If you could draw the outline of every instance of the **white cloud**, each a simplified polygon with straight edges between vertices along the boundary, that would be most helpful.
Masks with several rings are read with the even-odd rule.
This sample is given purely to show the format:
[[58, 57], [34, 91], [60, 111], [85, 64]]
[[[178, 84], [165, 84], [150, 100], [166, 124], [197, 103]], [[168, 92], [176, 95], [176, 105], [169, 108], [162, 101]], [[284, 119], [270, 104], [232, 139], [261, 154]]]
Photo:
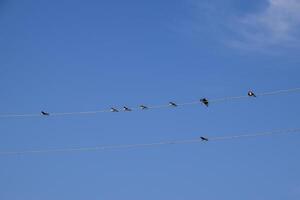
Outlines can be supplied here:
[[299, 45], [300, 41], [300, 0], [268, 0], [268, 4], [266, 8], [262, 11], [258, 13], [246, 15], [237, 20], [234, 27], [235, 31], [239, 34], [238, 40], [234, 40], [232, 44], [241, 47], [253, 47], [253, 48], [277, 45], [282, 46], [288, 46]]

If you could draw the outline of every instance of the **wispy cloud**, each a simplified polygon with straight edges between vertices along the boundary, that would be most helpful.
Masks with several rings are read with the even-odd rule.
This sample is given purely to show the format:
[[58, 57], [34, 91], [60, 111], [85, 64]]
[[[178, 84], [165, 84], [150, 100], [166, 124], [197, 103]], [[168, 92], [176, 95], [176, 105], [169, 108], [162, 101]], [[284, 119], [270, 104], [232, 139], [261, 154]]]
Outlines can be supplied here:
[[266, 8], [259, 12], [245, 15], [235, 21], [232, 26], [237, 37], [229, 43], [235, 46], [245, 48], [255, 48], [278, 46], [283, 46], [287, 47], [296, 46], [300, 44], [300, 0], [268, 0], [268, 4]]

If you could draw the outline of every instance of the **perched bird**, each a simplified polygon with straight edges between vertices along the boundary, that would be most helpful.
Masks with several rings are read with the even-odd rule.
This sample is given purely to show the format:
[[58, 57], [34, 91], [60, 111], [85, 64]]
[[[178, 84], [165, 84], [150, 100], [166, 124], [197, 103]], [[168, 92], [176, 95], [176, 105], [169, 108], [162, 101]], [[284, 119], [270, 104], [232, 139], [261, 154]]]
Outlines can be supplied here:
[[209, 106], [209, 102], [206, 98], [202, 98], [201, 100], [200, 98], [200, 102], [204, 104], [204, 105], [208, 107]]
[[140, 105], [140, 109], [144, 110], [148, 109], [148, 107], [144, 105]]
[[256, 96], [253, 91], [249, 90], [251, 91], [248, 91], [248, 96], [251, 97], [256, 97]]
[[124, 111], [128, 112], [133, 111], [131, 109], [125, 106], [123, 108]]
[[119, 112], [117, 109], [112, 107], [110, 110], [112, 112]]
[[45, 116], [48, 116], [51, 115], [47, 112], [41, 111], [41, 114]]
[[200, 137], [202, 141], [208, 141], [208, 138], [204, 137]]
[[177, 107], [178, 105], [177, 104], [173, 102], [169, 102], [169, 106]]

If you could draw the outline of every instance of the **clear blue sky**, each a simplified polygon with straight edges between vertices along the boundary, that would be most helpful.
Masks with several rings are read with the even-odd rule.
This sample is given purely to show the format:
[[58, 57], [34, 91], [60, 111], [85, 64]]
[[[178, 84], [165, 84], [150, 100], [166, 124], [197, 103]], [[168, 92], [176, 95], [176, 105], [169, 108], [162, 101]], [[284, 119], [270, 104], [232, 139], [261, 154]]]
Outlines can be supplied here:
[[[35, 1], [0, 0], [0, 113], [38, 113], [42, 110], [53, 112], [92, 110], [127, 105], [131, 107], [141, 104], [163, 104], [169, 101], [183, 102], [196, 100], [202, 97], [215, 98], [226, 96], [244, 95], [249, 89], [260, 92], [291, 88], [300, 86], [299, 26], [300, 22], [300, 6], [298, 0], [256, 0], [252, 1], [232, 0], [221, 1], [171, 0], [140, 1], [136, 0], [85, 1], [69, 0]], [[0, 157], [0, 200], [9, 200], [122, 199], [167, 199], [214, 200], [219, 199], [242, 200], [295, 200], [300, 198], [300, 135], [284, 136], [225, 141], [201, 144], [164, 146], [156, 148], [133, 149], [97, 152], [33, 154]], [[300, 94], [288, 94], [280, 96], [266, 97], [249, 100], [216, 104], [207, 109], [202, 105], [181, 108], [129, 113], [111, 113], [94, 115], [45, 118], [1, 118], [0, 123], [0, 151], [57, 148], [156, 142], [166, 140], [193, 138], [203, 135], [214, 136], [299, 127]]]

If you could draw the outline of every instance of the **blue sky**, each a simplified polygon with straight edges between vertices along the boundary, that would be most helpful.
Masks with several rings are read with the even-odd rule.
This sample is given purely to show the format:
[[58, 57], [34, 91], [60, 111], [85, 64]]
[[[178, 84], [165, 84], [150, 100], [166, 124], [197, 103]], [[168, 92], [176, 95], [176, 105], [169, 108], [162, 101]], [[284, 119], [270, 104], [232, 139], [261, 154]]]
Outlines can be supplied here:
[[[239, 0], [213, 1], [180, 0], [126, 1], [72, 1], [68, 0], [38, 1], [1, 0], [0, 5], [0, 96], [1, 100], [0, 113], [38, 113], [42, 110], [61, 112], [104, 109], [114, 106], [119, 107], [126, 105], [132, 107], [142, 104], [162, 104], [172, 101], [183, 102], [196, 100], [202, 97], [215, 98], [226, 96], [244, 95], [250, 89], [260, 92], [299, 87], [300, 60], [299, 56], [300, 4], [299, 0], [267, 0], [243, 1]], [[201, 144], [167, 146], [153, 148], [92, 152], [33, 154], [0, 157], [0, 199], [10, 200], [25, 199], [73, 199], [200, 199], [289, 200], [300, 199], [299, 151], [300, 137], [295, 135], [285, 137], [281, 136]], [[166, 140], [193, 138], [203, 135], [217, 136], [277, 129], [299, 128], [299, 94], [288, 94], [279, 96], [265, 97], [249, 100], [216, 104], [207, 109], [201, 105], [181, 108], [127, 113], [108, 113], [96, 115], [40, 118], [1, 118], [0, 123], [0, 151], [57, 148], [156, 142]]]

